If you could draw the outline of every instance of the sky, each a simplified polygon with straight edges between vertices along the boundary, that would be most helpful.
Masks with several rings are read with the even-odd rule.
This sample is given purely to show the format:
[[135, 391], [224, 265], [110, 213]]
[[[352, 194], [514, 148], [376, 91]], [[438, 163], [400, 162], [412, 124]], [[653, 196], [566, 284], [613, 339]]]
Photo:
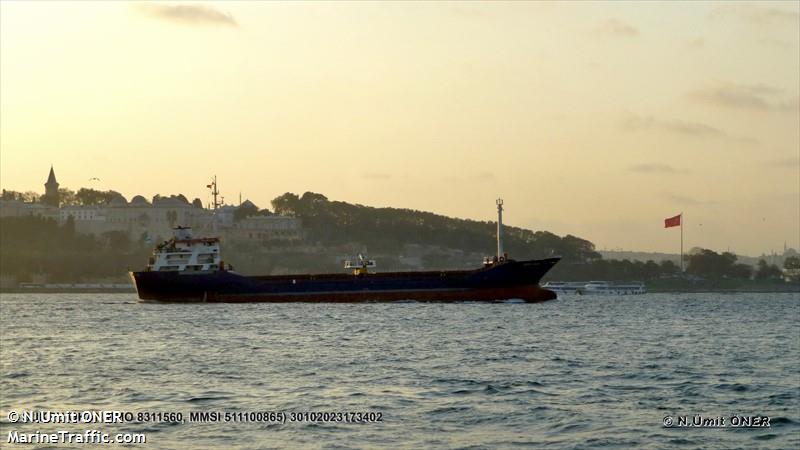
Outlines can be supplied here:
[[319, 192], [331, 199], [380, 207], [402, 207], [479, 220], [495, 220], [495, 198], [505, 199], [505, 224], [589, 238], [598, 248], [678, 253], [681, 231], [663, 228], [663, 219], [683, 212], [685, 246], [755, 255], [800, 245], [800, 2], [639, 2], [201, 2], [38, 2], [4, 1], [0, 3], [0, 186], [5, 189], [42, 192], [51, 163], [63, 188], [115, 189], [126, 196], [182, 193], [208, 201], [208, 181], [215, 174], [226, 203], [238, 203], [239, 193], [262, 208], [283, 192]]

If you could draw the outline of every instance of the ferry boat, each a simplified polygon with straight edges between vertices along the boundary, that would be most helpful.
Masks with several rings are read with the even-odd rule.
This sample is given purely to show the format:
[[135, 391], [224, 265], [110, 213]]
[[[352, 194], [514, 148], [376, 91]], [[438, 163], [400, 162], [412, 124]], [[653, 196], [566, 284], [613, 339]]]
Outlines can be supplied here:
[[640, 282], [620, 283], [614, 283], [606, 281], [573, 282], [551, 281], [544, 284], [542, 287], [553, 291], [558, 294], [575, 295], [638, 295], [647, 294], [646, 285]]
[[557, 257], [537, 260], [517, 261], [509, 258], [502, 248], [502, 200], [497, 200], [498, 212], [497, 255], [484, 261], [484, 266], [471, 270], [428, 271], [375, 273], [369, 270], [377, 266], [374, 261], [360, 257], [358, 261], [348, 261], [345, 266], [351, 273], [304, 274], [272, 276], [247, 276], [236, 273], [231, 265], [222, 260], [219, 237], [196, 238], [189, 227], [174, 228], [174, 237], [156, 247], [145, 270], [129, 273], [140, 300], [172, 302], [384, 302], [405, 301], [434, 302], [522, 300], [526, 302], [537, 302], [555, 299], [557, 295], [553, 291], [541, 288], [537, 282], [561, 259]]
[[570, 282], [554, 281], [550, 281], [546, 283], [541, 287], [554, 291], [558, 294], [570, 294], [568, 295], [576, 294], [581, 295], [585, 290], [586, 282]]
[[585, 286], [585, 293], [589, 294], [612, 295], [639, 295], [647, 293], [645, 284], [640, 282], [620, 283], [613, 283], [606, 281], [590, 281]]

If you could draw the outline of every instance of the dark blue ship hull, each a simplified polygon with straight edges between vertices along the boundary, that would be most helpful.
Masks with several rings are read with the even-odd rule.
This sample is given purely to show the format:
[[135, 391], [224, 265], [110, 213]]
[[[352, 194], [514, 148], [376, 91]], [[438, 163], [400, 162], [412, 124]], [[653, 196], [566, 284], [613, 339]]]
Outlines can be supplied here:
[[229, 271], [204, 272], [146, 271], [130, 273], [140, 299], [147, 301], [186, 302], [379, 302], [408, 300], [437, 302], [460, 301], [497, 301], [517, 299], [533, 302], [556, 299], [555, 293], [538, 286], [539, 280], [558, 262], [559, 257], [539, 260], [517, 261], [510, 260], [475, 270], [461, 271], [399, 272], [355, 275], [345, 274], [318, 274], [271, 276], [245, 276]]

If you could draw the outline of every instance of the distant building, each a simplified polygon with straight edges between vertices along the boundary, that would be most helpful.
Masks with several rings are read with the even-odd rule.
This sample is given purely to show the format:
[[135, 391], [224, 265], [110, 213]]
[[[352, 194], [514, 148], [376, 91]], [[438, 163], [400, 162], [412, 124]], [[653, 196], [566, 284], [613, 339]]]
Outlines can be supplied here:
[[251, 216], [241, 220], [226, 230], [226, 235], [228, 239], [240, 241], [292, 240], [298, 240], [302, 238], [302, 223], [299, 218], [284, 216]]
[[92, 221], [100, 220], [104, 221], [104, 216], [100, 212], [100, 208], [96, 206], [66, 206], [59, 209], [59, 221], [63, 223], [67, 221], [71, 215], [75, 222]]
[[52, 164], [47, 181], [44, 186], [45, 186], [45, 194], [41, 198], [41, 202], [46, 205], [58, 208], [60, 203], [59, 194], [59, 184], [57, 181]]
[[58, 190], [59, 184], [56, 179], [52, 165], [50, 171], [45, 187], [45, 194], [41, 197], [39, 202], [33, 202], [29, 203], [25, 202], [20, 199], [0, 199], [0, 217], [19, 217], [31, 215], [54, 219], [58, 220], [59, 212], [58, 210], [59, 198]]
[[26, 205], [24, 202], [17, 200], [0, 199], [0, 217], [17, 217], [27, 215]]
[[225, 228], [233, 226], [234, 222], [234, 214], [237, 209], [237, 207], [230, 205], [223, 205], [216, 210], [216, 221], [219, 226]]
[[36, 203], [25, 203], [25, 209], [26, 215], [38, 216], [40, 217], [52, 219], [58, 219], [58, 215], [59, 213], [58, 208], [42, 202]]
[[[296, 240], [302, 238], [302, 228], [300, 219], [282, 216], [252, 216], [235, 223], [236, 206], [224, 205], [217, 208], [216, 213], [189, 202], [182, 195], [165, 197], [155, 196], [151, 203], [141, 195], [135, 195], [129, 203], [122, 195], [115, 196], [107, 204], [93, 205], [71, 205], [60, 207], [59, 185], [52, 165], [45, 187], [45, 193], [38, 202], [24, 202], [19, 200], [0, 199], [0, 217], [39, 216], [56, 220], [63, 224], [72, 218], [77, 233], [99, 235], [109, 232], [125, 232], [132, 241], [144, 240], [151, 243], [165, 240], [172, 236], [172, 228], [179, 225], [194, 227], [196, 234], [212, 233], [223, 234], [232, 239], [250, 241], [273, 240]], [[251, 202], [246, 201], [240, 206], [255, 207]]]

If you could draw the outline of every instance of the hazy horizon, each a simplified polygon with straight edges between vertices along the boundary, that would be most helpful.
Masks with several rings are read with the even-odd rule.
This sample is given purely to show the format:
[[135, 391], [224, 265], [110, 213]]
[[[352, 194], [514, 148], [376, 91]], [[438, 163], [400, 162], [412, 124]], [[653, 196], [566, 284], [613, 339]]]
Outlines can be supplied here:
[[580, 236], [602, 248], [678, 253], [679, 229], [663, 229], [663, 218], [685, 213], [685, 251], [696, 246], [751, 255], [800, 245], [800, 5], [788, 2], [760, 3], [259, 3], [253, 2], [149, 3], [0, 2], [0, 186], [4, 189], [41, 192], [52, 163], [61, 187], [115, 189], [126, 196], [180, 193], [206, 201], [209, 178], [216, 174], [227, 203], [237, 203], [239, 193], [263, 208], [283, 192], [320, 192], [331, 199], [380, 207], [410, 208], [477, 220], [495, 220], [494, 198], [504, 197], [508, 225]]

